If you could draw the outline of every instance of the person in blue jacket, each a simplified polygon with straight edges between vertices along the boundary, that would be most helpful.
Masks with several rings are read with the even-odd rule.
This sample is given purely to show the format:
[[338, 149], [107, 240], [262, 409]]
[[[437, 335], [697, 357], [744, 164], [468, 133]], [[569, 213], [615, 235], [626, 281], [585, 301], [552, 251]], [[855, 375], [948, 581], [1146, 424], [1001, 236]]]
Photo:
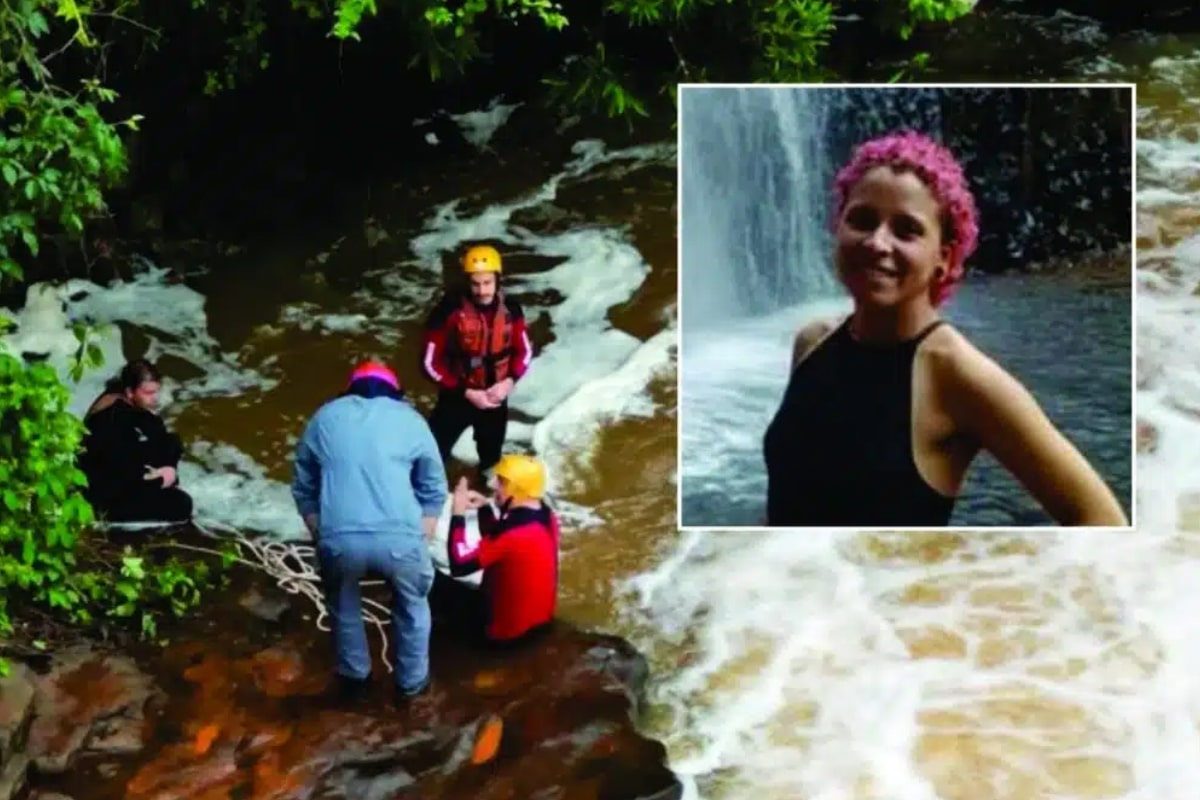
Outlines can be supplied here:
[[323, 405], [309, 422], [296, 448], [292, 492], [299, 512], [314, 539], [337, 655], [336, 670], [344, 696], [358, 698], [370, 682], [371, 662], [362, 611], [361, 580], [369, 573], [383, 577], [391, 586], [395, 680], [399, 701], [420, 694], [429, 686], [429, 646], [431, 615], [428, 599], [435, 575], [428, 544], [448, 495], [448, 481], [435, 438], [421, 413], [406, 398], [393, 370], [371, 360], [355, 368], [345, 393]]

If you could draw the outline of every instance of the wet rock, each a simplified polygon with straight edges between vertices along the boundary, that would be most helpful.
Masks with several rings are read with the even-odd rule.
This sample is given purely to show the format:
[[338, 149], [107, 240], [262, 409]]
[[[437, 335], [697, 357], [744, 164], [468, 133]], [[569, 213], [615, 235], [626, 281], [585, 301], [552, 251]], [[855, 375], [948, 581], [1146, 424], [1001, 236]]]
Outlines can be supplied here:
[[[247, 655], [198, 650], [192, 645], [168, 654], [168, 660], [180, 665], [191, 690], [178, 692], [181, 740], [168, 744], [128, 782], [124, 795], [129, 800], [183, 798], [216, 791], [254, 798], [348, 797], [389, 798], [410, 790], [413, 797], [525, 797], [549, 792], [568, 797], [679, 797], [677, 781], [666, 767], [663, 747], [638, 735], [631, 718], [646, 671], [643, 659], [623, 640], [585, 634], [564, 626], [528, 649], [503, 655], [483, 654], [451, 641], [435, 642], [436, 677], [431, 691], [405, 707], [392, 709], [390, 679], [379, 664], [368, 696], [358, 707], [342, 706], [332, 701], [328, 642], [305, 636]], [[486, 759], [476, 758], [482, 733], [492, 737]], [[500, 721], [485, 731], [484, 722]]]
[[140, 752], [144, 745], [144, 720], [119, 717], [100, 721], [92, 726], [92, 737], [87, 746], [87, 752], [106, 755], [127, 755]]
[[67, 771], [86, 747], [94, 742], [102, 753], [134, 753], [144, 746], [144, 708], [154, 689], [151, 681], [127, 656], [102, 654], [83, 647], [60, 654], [49, 674], [37, 679], [34, 721], [30, 730], [27, 752], [39, 773], [55, 774]]
[[378, 221], [373, 218], [367, 218], [363, 224], [363, 230], [365, 239], [368, 248], [374, 248], [380, 243], [388, 241], [390, 237], [389, 233], [382, 227]]
[[34, 676], [24, 664], [12, 664], [10, 673], [6, 678], [0, 679], [0, 765], [6, 765], [15, 752], [23, 748], [33, 710], [35, 691]]
[[260, 652], [253, 657], [253, 671], [257, 688], [269, 697], [284, 697], [296, 695], [316, 695], [324, 691], [329, 683], [328, 676], [313, 672], [305, 669], [304, 656], [297, 651], [284, 648], [272, 648]]
[[7, 760], [0, 771], [0, 800], [12, 800], [19, 795], [26, 783], [29, 763], [28, 757], [22, 753], [17, 753]]
[[1200, 9], [1193, 0], [1159, 0], [1153, 3], [1096, 3], [1085, 0], [1057, 0], [1055, 5], [1064, 11], [1093, 18], [1116, 31], [1130, 31], [1147, 29], [1186, 30], [1200, 20]]
[[[271, 627], [235, 608], [249, 587], [239, 582], [222, 598], [210, 598], [210, 613], [172, 636], [173, 646], [153, 652], [151, 668], [164, 690], [164, 706], [154, 718], [153, 748], [126, 757], [120, 774], [106, 776], [88, 758], [70, 775], [40, 783], [83, 800], [160, 800], [239, 797], [248, 800], [298, 800], [312, 798], [492, 798], [551, 797], [614, 800], [672, 800], [681, 797], [681, 786], [667, 766], [664, 747], [640, 735], [633, 724], [647, 671], [644, 659], [625, 641], [558, 625], [541, 638], [516, 651], [492, 652], [470, 643], [444, 608], [437, 605], [431, 655], [434, 682], [425, 694], [397, 705], [392, 677], [382, 659], [377, 632], [369, 632], [375, 671], [365, 696], [351, 703], [337, 698], [331, 638], [298, 613]], [[93, 743], [101, 741], [99, 724], [92, 723]], [[102, 741], [110, 742], [119, 735], [109, 730]]]
[[288, 598], [280, 593], [263, 592], [259, 587], [252, 587], [239, 599], [239, 605], [253, 615], [267, 622], [278, 622], [291, 607]]

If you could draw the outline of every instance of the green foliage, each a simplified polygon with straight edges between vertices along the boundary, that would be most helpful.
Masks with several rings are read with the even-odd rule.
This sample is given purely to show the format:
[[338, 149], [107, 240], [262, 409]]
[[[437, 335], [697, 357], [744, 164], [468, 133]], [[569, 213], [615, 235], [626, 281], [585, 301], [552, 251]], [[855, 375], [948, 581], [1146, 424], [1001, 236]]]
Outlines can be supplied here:
[[[659, 76], [656, 82], [675, 103], [677, 82], [708, 82], [714, 70], [721, 70], [720, 81], [785, 83], [820, 82], [830, 78], [821, 58], [835, 31], [837, 13], [846, 5], [835, 0], [757, 0], [735, 3], [730, 0], [606, 0], [606, 18], [619, 21], [626, 29], [656, 32], [674, 54], [675, 68], [671, 74]], [[634, 88], [631, 72], [601, 39], [594, 44], [594, 52], [568, 61], [560, 73], [545, 80], [556, 102], [587, 111], [603, 111], [611, 116], [646, 116], [647, 99]], [[950, 22], [971, 10], [970, 0], [878, 0], [876, 25], [902, 39], [909, 38], [919, 23]], [[734, 54], [753, 54], [741, 64], [736, 58], [726, 63], [713, 54], [714, 35], [731, 40]], [[918, 53], [892, 79], [898, 80], [911, 70], [919, 70], [927, 63], [928, 53]]]
[[113, 101], [117, 95], [94, 79], [85, 79], [72, 91], [56, 83], [50, 70], [53, 59], [72, 49], [96, 47], [96, 42], [88, 26], [88, 9], [70, 0], [23, 0], [18, 3], [0, 2], [0, 203], [0, 278], [22, 278], [21, 256], [37, 257], [41, 232], [52, 226], [73, 236], [82, 234], [86, 218], [104, 210], [103, 190], [121, 179], [127, 167], [126, 154], [118, 132], [121, 127], [136, 128], [140, 116], [111, 124], [101, 115], [101, 107]]
[[[623, 56], [617, 46], [623, 34], [632, 31], [652, 34], [674, 55], [675, 67], [669, 74], [654, 76], [653, 83], [674, 100], [676, 82], [704, 82], [710, 69], [724, 67], [724, 80], [780, 83], [815, 82], [829, 79], [821, 58], [835, 30], [837, 13], [846, 4], [832, 0], [601, 0], [599, 18], [586, 18], [594, 3], [572, 5], [572, 15], [584, 18], [572, 27], [582, 31], [585, 43], [558, 73], [545, 79], [552, 101], [572, 109], [630, 119], [648, 115], [648, 97], [636, 87], [634, 63], [644, 72], [646, 37], [637, 39], [642, 50]], [[452, 4], [442, 0], [405, 3], [406, 8], [421, 8], [421, 15], [410, 17], [414, 65], [423, 64], [434, 81], [463, 72], [484, 53], [483, 36], [488, 22], [536, 18], [548, 33], [563, 33], [571, 23], [560, 5], [544, 0], [467, 0]], [[876, 24], [901, 39], [908, 39], [919, 24], [951, 21], [970, 11], [971, 0], [876, 0]], [[372, 0], [338, 0], [333, 37], [358, 39], [357, 25], [376, 9]], [[713, 52], [713, 36], [728, 38], [745, 63], [717, 64]], [[908, 70], [920, 69], [929, 55], [920, 53], [894, 77], [899, 80]]]
[[946, 23], [957, 19], [970, 11], [973, 6], [972, 0], [892, 0], [884, 5], [883, 24], [893, 27], [902, 39], [909, 39], [917, 25], [925, 23]]
[[[12, 614], [33, 604], [60, 621], [77, 626], [93, 626], [110, 620], [130, 623], [142, 637], [157, 638], [161, 616], [180, 617], [200, 602], [203, 589], [211, 585], [220, 573], [202, 561], [183, 562], [174, 557], [152, 565], [128, 546], [115, 559], [87, 541], [94, 521], [92, 509], [81, 493], [86, 481], [73, 460], [82, 436], [83, 424], [67, 410], [70, 395], [51, 367], [42, 364], [28, 365], [6, 353], [0, 353], [0, 484], [5, 487], [0, 497], [5, 512], [0, 515], [0, 637], [9, 638], [14, 634]], [[92, 347], [81, 334], [80, 345], [86, 352]], [[82, 360], [95, 362], [94, 349]], [[35, 641], [34, 648], [45, 648], [44, 643]], [[8, 667], [0, 659], [0, 674]]]
[[[0, 352], [0, 487], [0, 594], [0, 638], [14, 635], [13, 614], [31, 606], [39, 607], [63, 623], [88, 627], [112, 619], [131, 622], [143, 637], [156, 637], [161, 615], [181, 616], [200, 601], [201, 592], [218, 574], [205, 562], [184, 563], [173, 557], [153, 566], [128, 547], [116, 558], [88, 539], [95, 516], [82, 491], [87, 481], [75, 462], [83, 431], [83, 423], [68, 410], [69, 392], [51, 367], [41, 363], [29, 365], [5, 352]], [[79, 334], [82, 364], [94, 365], [98, 355], [84, 333]]]

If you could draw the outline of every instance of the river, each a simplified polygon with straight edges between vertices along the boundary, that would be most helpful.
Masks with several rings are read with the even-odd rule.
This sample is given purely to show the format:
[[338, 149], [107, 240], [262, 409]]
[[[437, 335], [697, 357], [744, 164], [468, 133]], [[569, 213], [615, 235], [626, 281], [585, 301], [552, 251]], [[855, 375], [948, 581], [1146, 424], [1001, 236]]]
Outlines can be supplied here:
[[[182, 474], [202, 518], [291, 538], [302, 531], [287, 492], [288, 458], [307, 415], [341, 387], [351, 362], [366, 354], [387, 355], [425, 409], [432, 395], [416, 370], [418, 325], [463, 240], [500, 238], [512, 269], [509, 287], [530, 307], [535, 340], [546, 352], [513, 399], [529, 426], [514, 426], [514, 439], [534, 442], [550, 463], [569, 518], [564, 542], [562, 615], [626, 635], [648, 653], [654, 670], [647, 732], [666, 741], [674, 767], [696, 798], [776, 797], [815, 800], [1026, 800], [1038, 797], [1186, 800], [1200, 783], [1200, 648], [1189, 623], [1200, 598], [1200, 434], [1195, 324], [1200, 260], [1195, 141], [1200, 133], [1200, 37], [1071, 38], [1056, 32], [1073, 59], [1065, 77], [1139, 80], [1139, 195], [1147, 203], [1143, 257], [1160, 257], [1141, 277], [1137, 307], [1138, 415], [1157, 430], [1157, 449], [1137, 459], [1139, 531], [1135, 534], [909, 535], [677, 532], [676, 515], [674, 142], [666, 129], [632, 145], [603, 142], [519, 108], [438, 185], [394, 184], [391, 193], [374, 192], [369, 219], [343, 220], [194, 265], [182, 285], [152, 267], [130, 284], [71, 301], [72, 312], [119, 321], [131, 356], [147, 341], [171, 377], [169, 417], [191, 446]], [[1007, 57], [1013, 79], [1031, 76], [1044, 50], [1015, 49]], [[997, 76], [953, 38], [946, 50], [965, 53], [957, 70]]]

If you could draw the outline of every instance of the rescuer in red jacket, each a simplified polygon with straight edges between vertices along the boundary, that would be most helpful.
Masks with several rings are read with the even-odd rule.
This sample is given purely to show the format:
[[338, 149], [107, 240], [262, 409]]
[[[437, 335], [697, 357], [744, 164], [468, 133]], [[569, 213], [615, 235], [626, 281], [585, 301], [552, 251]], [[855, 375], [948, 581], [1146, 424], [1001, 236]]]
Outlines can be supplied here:
[[426, 319], [421, 365], [426, 376], [438, 385], [438, 399], [429, 421], [444, 462], [458, 439], [467, 428], [473, 428], [481, 478], [498, 462], [507, 431], [509, 394], [531, 364], [532, 350], [521, 306], [500, 291], [501, 257], [496, 249], [487, 245], [469, 248], [461, 261], [469, 282], [468, 290], [448, 291]]
[[[448, 556], [451, 576], [459, 577], [483, 570], [481, 589], [484, 603], [486, 640], [493, 644], [514, 644], [546, 628], [554, 618], [557, 598], [560, 526], [556, 514], [544, 501], [545, 473], [542, 463], [529, 456], [508, 454], [495, 467], [495, 498], [501, 514], [497, 517], [483, 495], [468, 489], [465, 478], [459, 480], [453, 494], [448, 546]], [[465, 510], [478, 507], [481, 538], [477, 543], [467, 543]]]

